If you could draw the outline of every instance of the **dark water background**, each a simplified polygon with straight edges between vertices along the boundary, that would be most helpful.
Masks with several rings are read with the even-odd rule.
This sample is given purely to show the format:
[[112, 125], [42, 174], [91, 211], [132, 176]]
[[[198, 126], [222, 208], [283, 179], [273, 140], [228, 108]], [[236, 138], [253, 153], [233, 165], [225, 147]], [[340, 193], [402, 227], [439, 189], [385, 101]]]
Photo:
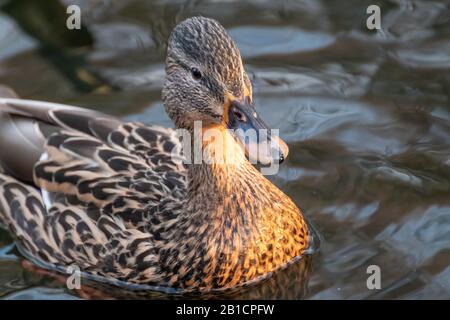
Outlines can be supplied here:
[[[262, 117], [273, 127], [278, 128], [290, 147], [290, 156], [273, 180], [302, 207], [308, 220], [315, 226], [321, 237], [321, 250], [313, 256], [309, 275], [300, 282], [309, 288], [299, 293], [294, 269], [290, 288], [274, 278], [269, 287], [282, 287], [280, 295], [255, 289], [251, 297], [269, 298], [276, 297], [323, 299], [401, 299], [450, 298], [450, 13], [448, 1], [415, 1], [401, 0], [379, 1], [336, 0], [272, 1], [241, 0], [215, 1], [62, 1], [82, 4], [83, 31], [68, 31], [65, 27], [65, 8], [58, 6], [56, 1], [0, 1], [4, 6], [0, 14], [0, 82], [13, 87], [22, 97], [74, 104], [99, 110], [128, 119], [171, 126], [159, 99], [164, 76], [164, 44], [175, 22], [190, 16], [200, 14], [218, 19], [228, 30], [239, 46], [254, 86], [255, 101]], [[7, 233], [0, 230], [0, 298], [40, 298], [55, 299], [78, 298], [75, 294], [47, 277], [23, 269]], [[369, 4], [379, 4], [382, 11], [382, 30], [378, 32], [365, 29], [366, 9]], [[381, 290], [368, 290], [366, 285], [368, 265], [378, 265], [381, 270]]]

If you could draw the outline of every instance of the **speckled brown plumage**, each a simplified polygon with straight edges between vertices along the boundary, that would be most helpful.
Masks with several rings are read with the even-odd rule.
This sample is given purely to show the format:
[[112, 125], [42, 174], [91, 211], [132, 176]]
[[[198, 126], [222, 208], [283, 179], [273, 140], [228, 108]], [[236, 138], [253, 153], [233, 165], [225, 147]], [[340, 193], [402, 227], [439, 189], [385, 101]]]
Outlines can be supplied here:
[[[308, 229], [300, 211], [292, 200], [265, 178], [247, 159], [243, 148], [226, 128], [225, 114], [229, 96], [251, 102], [251, 85], [243, 68], [238, 50], [223, 28], [214, 19], [192, 18], [180, 24], [174, 31], [169, 42], [166, 65], [167, 77], [162, 96], [167, 112], [177, 126], [192, 131], [193, 121], [200, 120], [207, 126], [216, 128], [233, 151], [227, 164], [206, 162], [184, 165], [182, 153], [172, 153], [182, 148], [174, 130], [135, 123], [124, 123], [114, 118], [93, 111], [67, 106], [9, 98], [0, 98], [0, 131], [2, 152], [0, 161], [0, 220], [16, 237], [26, 254], [44, 263], [61, 267], [77, 264], [84, 273], [132, 283], [192, 291], [230, 288], [252, 282], [270, 274], [302, 254], [308, 246], [309, 238]], [[214, 141], [204, 141], [202, 147], [206, 158], [215, 156]], [[201, 70], [202, 79], [192, 79], [192, 65]]]

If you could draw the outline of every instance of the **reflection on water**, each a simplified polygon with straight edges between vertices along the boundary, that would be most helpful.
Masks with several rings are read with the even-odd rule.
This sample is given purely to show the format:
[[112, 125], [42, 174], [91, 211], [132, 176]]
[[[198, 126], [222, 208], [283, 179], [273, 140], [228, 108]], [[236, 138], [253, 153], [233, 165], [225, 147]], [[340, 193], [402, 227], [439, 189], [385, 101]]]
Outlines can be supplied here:
[[[77, 1], [83, 6], [83, 22], [90, 33], [85, 43], [79, 40], [71, 42], [43, 17], [34, 28], [27, 27], [24, 13], [27, 1], [19, 0], [0, 13], [0, 82], [10, 85], [23, 97], [69, 103], [94, 108], [129, 119], [165, 125], [172, 125], [163, 110], [160, 95], [164, 72], [164, 43], [175, 22], [192, 15], [199, 14], [216, 18], [223, 23], [237, 42], [254, 85], [255, 99], [260, 112], [270, 125], [277, 127], [290, 146], [290, 155], [279, 174], [272, 179], [298, 203], [320, 234], [322, 248], [309, 259], [278, 274], [261, 285], [232, 293], [231, 298], [301, 298], [320, 299], [343, 298], [367, 299], [388, 298], [450, 298], [450, 9], [446, 1], [381, 0], [383, 31], [376, 33], [365, 30], [365, 10], [371, 1], [205, 1]], [[24, 269], [6, 233], [0, 230], [0, 296], [7, 298], [40, 298], [63, 299], [78, 297], [53, 278]], [[368, 290], [366, 285], [368, 265], [381, 266], [382, 290]], [[51, 33], [35, 31], [50, 26]], [[62, 36], [66, 41], [55, 41]]]

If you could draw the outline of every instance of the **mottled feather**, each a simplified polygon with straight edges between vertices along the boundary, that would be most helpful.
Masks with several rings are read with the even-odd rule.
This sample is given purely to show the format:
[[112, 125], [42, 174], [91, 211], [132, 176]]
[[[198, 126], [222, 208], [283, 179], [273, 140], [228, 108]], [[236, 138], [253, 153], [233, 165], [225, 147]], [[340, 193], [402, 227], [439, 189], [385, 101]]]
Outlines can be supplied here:
[[[0, 99], [0, 221], [10, 230], [26, 253], [35, 260], [62, 270], [75, 263], [87, 274], [131, 283], [194, 291], [221, 290], [252, 283], [295, 261], [304, 253], [310, 242], [309, 231], [300, 211], [291, 199], [264, 177], [245, 159], [245, 152], [223, 125], [224, 99], [230, 95], [251, 101], [251, 84], [243, 68], [239, 51], [223, 27], [212, 19], [197, 17], [182, 22], [175, 28], [169, 41], [166, 68], [167, 75], [163, 95], [166, 110], [178, 128], [192, 130], [194, 121], [204, 121], [210, 125], [215, 125], [232, 151], [232, 165], [207, 163], [184, 165], [181, 144], [175, 130], [136, 123], [126, 123], [96, 111], [59, 104], [18, 99], [8, 90], [0, 90], [6, 97]], [[203, 75], [199, 80], [191, 77], [192, 66], [200, 69]], [[205, 144], [203, 152], [206, 159], [214, 157], [214, 151]]]

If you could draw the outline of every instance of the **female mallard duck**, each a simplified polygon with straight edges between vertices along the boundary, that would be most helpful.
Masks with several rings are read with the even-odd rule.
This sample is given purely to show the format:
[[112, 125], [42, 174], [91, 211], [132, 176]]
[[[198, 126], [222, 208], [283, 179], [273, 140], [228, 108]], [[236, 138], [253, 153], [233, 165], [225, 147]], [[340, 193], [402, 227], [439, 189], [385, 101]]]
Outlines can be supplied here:
[[[203, 156], [200, 162], [182, 164], [183, 154], [173, 152], [182, 144], [174, 130], [134, 123], [125, 123], [100, 113], [70, 106], [11, 98], [0, 98], [0, 201], [0, 221], [14, 234], [23, 252], [35, 262], [61, 269], [76, 264], [85, 274], [138, 284], [192, 291], [203, 291], [229, 288], [249, 283], [268, 275], [302, 255], [309, 244], [309, 231], [300, 211], [291, 199], [266, 179], [246, 158], [253, 156], [252, 141], [227, 129], [260, 129], [266, 126], [256, 114], [252, 101], [252, 87], [242, 64], [239, 51], [222, 26], [212, 19], [193, 17], [179, 24], [171, 34], [168, 45], [163, 100], [167, 112], [178, 128], [184, 129], [200, 138]], [[279, 160], [287, 151], [282, 141], [276, 140], [269, 155]], [[222, 146], [227, 146], [226, 162], [209, 161]], [[205, 128], [214, 128], [224, 139], [205, 139]], [[194, 128], [194, 121], [202, 121], [203, 129], [197, 132]], [[258, 160], [266, 161], [263, 156], [257, 155]]]

